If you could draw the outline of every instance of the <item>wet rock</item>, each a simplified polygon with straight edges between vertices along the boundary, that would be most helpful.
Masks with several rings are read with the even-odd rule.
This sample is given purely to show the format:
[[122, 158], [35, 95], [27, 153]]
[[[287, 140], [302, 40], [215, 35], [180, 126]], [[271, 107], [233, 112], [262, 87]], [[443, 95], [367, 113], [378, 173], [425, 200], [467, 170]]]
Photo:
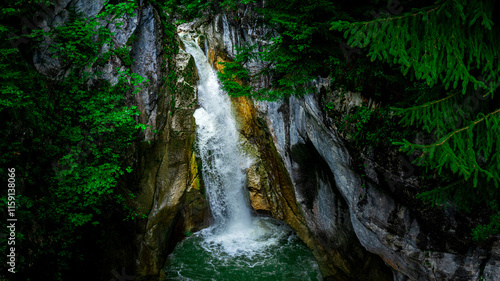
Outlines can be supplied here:
[[162, 121], [165, 125], [154, 137], [155, 141], [152, 146], [144, 150], [143, 175], [141, 182], [142, 196], [138, 196], [146, 205], [149, 213], [139, 253], [138, 273], [142, 276], [158, 276], [168, 254], [185, 234], [199, 229], [208, 224], [209, 212], [199, 168], [200, 163], [196, 159], [193, 149], [194, 145], [195, 127], [193, 115], [197, 101], [196, 82], [198, 78], [193, 58], [188, 54], [181, 50], [174, 60], [177, 79], [174, 93], [162, 88], [167, 94], [158, 99], [158, 111], [166, 120]]
[[[304, 117], [305, 109], [297, 103], [292, 104], [266, 103], [265, 106], [272, 109], [265, 112], [257, 106], [260, 111], [256, 111], [254, 102], [247, 98], [232, 98], [234, 111], [239, 128], [244, 151], [254, 160], [253, 164], [247, 171], [248, 186], [251, 205], [258, 212], [270, 215], [285, 222], [293, 228], [299, 236], [312, 250], [320, 266], [323, 275], [329, 280], [391, 280], [392, 274], [379, 258], [365, 250], [359, 242], [352, 227], [348, 205], [336, 189], [335, 177], [318, 151], [311, 155], [310, 149], [315, 147], [310, 140], [306, 145], [306, 134], [302, 135], [310, 125]], [[212, 21], [207, 21], [180, 25], [179, 30], [190, 33], [192, 37], [206, 36], [208, 44], [207, 57], [216, 70], [223, 71], [223, 66], [219, 62], [229, 61], [234, 55], [235, 46], [245, 40], [235, 34], [247, 34], [250, 29], [227, 22], [225, 15], [214, 17]], [[278, 126], [267, 122], [269, 115], [275, 115]], [[248, 34], [245, 39], [258, 40]], [[260, 63], [252, 62], [253, 67], [258, 68]]]
[[483, 281], [484, 280], [494, 280], [500, 276], [500, 242], [496, 241], [492, 247], [490, 254], [489, 252], [490, 258], [485, 260], [485, 266], [483, 271], [481, 275]]
[[107, 1], [105, 0], [85, 1], [86, 0], [73, 0], [72, 3], [75, 10], [82, 13], [88, 17], [92, 17], [98, 14], [102, 9], [104, 5]]
[[[324, 276], [333, 280], [339, 280], [340, 276], [348, 280], [392, 280], [392, 275], [380, 258], [366, 251], [359, 241], [351, 221], [351, 214], [348, 202], [340, 189], [338, 176], [350, 170], [338, 159], [348, 159], [343, 149], [337, 143], [335, 136], [327, 131], [322, 124], [317, 113], [318, 105], [294, 98], [285, 103], [277, 102], [258, 102], [256, 105], [258, 112], [266, 122], [271, 133], [273, 142], [292, 180], [295, 196], [307, 230], [311, 238], [310, 246], [318, 261]], [[329, 166], [330, 162], [336, 164], [334, 170]]]
[[[424, 227], [414, 211], [395, 199], [390, 187], [381, 185], [387, 182], [381, 171], [370, 171], [372, 180], [366, 180], [352, 169], [353, 161], [334, 130], [329, 129], [314, 95], [300, 99], [291, 97], [287, 103], [272, 104], [259, 102], [258, 108], [265, 116], [275, 143], [288, 169], [292, 175], [297, 192], [297, 197], [305, 214], [307, 223], [317, 225], [308, 227], [315, 233], [326, 233], [326, 237], [335, 237], [337, 245], [323, 242], [328, 250], [332, 247], [342, 249], [347, 243], [339, 237], [349, 237], [348, 230], [352, 229], [361, 246], [370, 252], [379, 255], [394, 271], [394, 280], [479, 280], [480, 276], [490, 275], [494, 272], [492, 265], [499, 260], [493, 253], [489, 258], [486, 250], [471, 243], [462, 243], [460, 247], [441, 238], [453, 239], [455, 232], [449, 232], [448, 236], [438, 236], [435, 232], [429, 233], [428, 226]], [[403, 184], [415, 186], [418, 182], [412, 177], [405, 177], [405, 173], [401, 170], [394, 174], [398, 175], [392, 184], [401, 188]], [[333, 174], [333, 180], [321, 180], [321, 173], [315, 174], [307, 170], [321, 171], [323, 169], [310, 167], [318, 163]], [[453, 214], [449, 213], [442, 217], [440, 224], [457, 224]], [[321, 192], [325, 182], [330, 182], [332, 193]], [[334, 205], [339, 199], [343, 203], [325, 213], [329, 205]], [[313, 184], [303, 178], [318, 178], [320, 184]], [[351, 262], [357, 259], [343, 252], [343, 257]], [[332, 222], [341, 213], [345, 219]], [[319, 160], [303, 160], [304, 156], [313, 157]], [[368, 167], [380, 166], [380, 163], [369, 163]], [[307, 167], [301, 167], [301, 163], [312, 163]], [[481, 267], [487, 265], [481, 274]], [[321, 203], [325, 206], [321, 212]], [[350, 223], [344, 224], [346, 218]]]

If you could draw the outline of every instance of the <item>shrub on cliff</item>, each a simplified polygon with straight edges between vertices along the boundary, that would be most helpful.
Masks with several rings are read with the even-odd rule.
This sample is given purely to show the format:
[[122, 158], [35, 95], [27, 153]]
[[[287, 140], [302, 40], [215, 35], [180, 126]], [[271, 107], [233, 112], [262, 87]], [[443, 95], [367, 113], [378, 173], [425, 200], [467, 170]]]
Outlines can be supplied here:
[[[415, 163], [440, 176], [444, 184], [418, 196], [437, 205], [453, 204], [466, 211], [476, 206], [490, 206], [493, 214], [498, 212], [500, 173], [500, 104], [497, 89], [500, 84], [499, 34], [498, 23], [493, 17], [495, 1], [489, 0], [469, 2], [464, 0], [412, 1], [358, 1], [355, 6], [349, 1], [288, 1], [270, 0], [262, 7], [254, 6], [260, 17], [255, 21], [264, 24], [268, 33], [262, 37], [270, 43], [241, 47], [235, 61], [226, 64], [224, 73], [219, 74], [225, 90], [232, 96], [251, 96], [259, 99], [274, 100], [293, 95], [302, 95], [312, 91], [308, 82], [319, 76], [331, 76], [335, 87], [361, 92], [363, 96], [376, 100], [387, 114], [378, 117], [392, 120], [382, 124], [387, 129], [381, 129], [376, 126], [365, 126], [351, 134], [358, 145], [371, 146], [365, 141], [381, 131], [390, 131], [400, 127], [407, 131], [403, 135], [422, 130], [427, 136], [425, 143], [413, 143], [404, 139], [394, 140], [394, 134], [385, 134], [402, 152], [419, 153]], [[237, 17], [237, 9], [249, 1], [201, 1]], [[253, 73], [245, 67], [253, 59], [259, 59], [268, 65]], [[253, 87], [264, 77], [269, 80], [270, 88]], [[492, 216], [491, 229], [498, 229], [493, 227], [498, 216]], [[345, 121], [356, 121], [356, 116], [348, 116]], [[394, 117], [391, 111], [399, 115]]]
[[[30, 275], [47, 280], [77, 280], [79, 272], [88, 272], [89, 268], [84, 268], [97, 253], [93, 253], [103, 235], [103, 221], [108, 220], [109, 212], [123, 211], [122, 197], [115, 192], [119, 176], [132, 170], [124, 164], [123, 155], [138, 133], [135, 117], [138, 113], [137, 109], [126, 105], [125, 98], [134, 91], [133, 87], [145, 80], [138, 75], [122, 72], [118, 84], [112, 85], [97, 73], [93, 73], [91, 65], [113, 53], [112, 32], [100, 24], [123, 13], [131, 13], [135, 5], [131, 2], [107, 5], [105, 11], [94, 18], [84, 18], [73, 10], [65, 23], [44, 31], [32, 27], [31, 32], [26, 32], [26, 23], [21, 20], [22, 16], [33, 15], [37, 5], [51, 5], [42, 1], [15, 1], [1, 4], [0, 23], [1, 40], [0, 59], [0, 133], [2, 137], [0, 144], [0, 173], [6, 181], [6, 167], [16, 168], [17, 191], [16, 195], [17, 241], [17, 278], [27, 280]], [[30, 61], [36, 48], [48, 50], [54, 60], [60, 62], [62, 74], [54, 78], [41, 75]], [[5, 189], [1, 189], [2, 202], [6, 202]], [[111, 47], [109, 52], [102, 51], [106, 44]], [[2, 254], [1, 262], [5, 265], [6, 254]], [[8, 245], [3, 236], [0, 243]], [[98, 240], [89, 243], [92, 237]], [[24, 34], [22, 38], [13, 34]], [[44, 42], [50, 42], [46, 47]]]

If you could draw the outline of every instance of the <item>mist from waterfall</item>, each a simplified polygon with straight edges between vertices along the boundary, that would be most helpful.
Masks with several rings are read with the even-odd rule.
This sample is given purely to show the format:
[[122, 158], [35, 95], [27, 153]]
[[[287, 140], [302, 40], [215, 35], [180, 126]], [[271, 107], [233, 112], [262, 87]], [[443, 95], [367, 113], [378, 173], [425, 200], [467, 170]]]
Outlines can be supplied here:
[[203, 163], [202, 169], [204, 182], [209, 199], [210, 207], [217, 227], [228, 231], [247, 228], [251, 226], [252, 222], [249, 205], [246, 199], [244, 187], [246, 177], [245, 170], [251, 165], [251, 160], [242, 153], [239, 144], [239, 135], [234, 117], [231, 111], [231, 104], [228, 97], [220, 88], [217, 77], [200, 47], [194, 40], [185, 40], [186, 34], [183, 39], [187, 52], [193, 56], [199, 73], [198, 92], [199, 107], [194, 114], [196, 122], [196, 137], [197, 151]]
[[186, 51], [193, 56], [199, 74], [198, 89], [198, 99], [199, 107], [194, 114], [196, 125], [196, 152], [202, 161], [203, 180], [214, 222], [210, 227], [197, 232], [180, 243], [169, 257], [165, 270], [169, 280], [319, 280], [321, 276], [317, 265], [310, 251], [284, 223], [271, 218], [253, 217], [248, 200], [248, 193], [245, 189], [246, 171], [252, 164], [252, 160], [242, 152], [239, 142], [239, 134], [229, 98], [221, 89], [215, 72], [209, 63], [204, 53], [188, 32], [179, 34]]

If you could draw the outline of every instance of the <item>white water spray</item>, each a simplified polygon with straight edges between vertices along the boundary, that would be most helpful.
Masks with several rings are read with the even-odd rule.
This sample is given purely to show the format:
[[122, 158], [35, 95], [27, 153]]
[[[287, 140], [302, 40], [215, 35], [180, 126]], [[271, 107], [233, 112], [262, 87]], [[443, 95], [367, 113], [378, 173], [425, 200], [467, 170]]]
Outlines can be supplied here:
[[229, 98], [221, 89], [215, 72], [212, 68], [202, 50], [188, 33], [179, 34], [184, 43], [186, 52], [190, 53], [194, 59], [199, 73], [198, 90], [198, 97], [200, 108], [195, 111], [194, 115], [197, 127], [196, 131], [198, 152], [203, 164], [202, 170], [205, 187], [211, 209], [215, 222], [210, 228], [200, 231], [205, 240], [204, 247], [211, 252], [220, 252], [231, 256], [240, 255], [251, 256], [259, 252], [264, 248], [277, 243], [283, 234], [278, 225], [267, 219], [253, 218], [251, 212], [244, 187], [246, 178], [245, 171], [251, 164], [251, 160], [242, 153], [239, 144], [239, 137]]
[[249, 158], [242, 154], [239, 145], [239, 136], [234, 118], [231, 112], [231, 105], [228, 96], [221, 91], [215, 72], [209, 64], [203, 52], [194, 40], [189, 40], [186, 33], [182, 38], [187, 52], [193, 56], [199, 73], [198, 90], [198, 96], [200, 108], [195, 111], [194, 115], [197, 126], [196, 130], [198, 151], [203, 162], [203, 176], [209, 198], [210, 206], [217, 226], [230, 228], [239, 227], [247, 227], [252, 224], [250, 210], [244, 193], [245, 175], [245, 170], [250, 166], [251, 162]]
[[168, 280], [312, 280], [321, 280], [319, 269], [312, 255], [287, 226], [280, 222], [271, 218], [252, 217], [245, 189], [245, 171], [253, 162], [241, 152], [235, 119], [231, 112], [231, 104], [227, 94], [221, 91], [216, 75], [199, 46], [188, 34], [179, 34], [185, 46], [185, 50], [194, 57], [199, 76], [198, 89], [199, 108], [195, 112], [197, 143], [197, 152], [203, 163], [202, 169], [205, 188], [215, 223], [210, 227], [197, 232], [180, 243], [169, 257], [165, 270]]

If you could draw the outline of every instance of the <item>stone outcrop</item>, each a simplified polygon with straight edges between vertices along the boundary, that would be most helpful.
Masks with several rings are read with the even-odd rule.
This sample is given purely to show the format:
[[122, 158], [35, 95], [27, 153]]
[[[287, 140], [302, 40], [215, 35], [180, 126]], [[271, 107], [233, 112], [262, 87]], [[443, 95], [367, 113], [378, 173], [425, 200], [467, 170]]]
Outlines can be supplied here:
[[[308, 113], [300, 104], [297, 99], [293, 98], [290, 102], [278, 103], [257, 103], [258, 114], [268, 127], [271, 140], [287, 172], [291, 175], [292, 189], [295, 196], [294, 200], [298, 207], [298, 215], [304, 222], [305, 231], [295, 228], [300, 236], [313, 251], [324, 276], [332, 280], [392, 280], [392, 275], [379, 257], [370, 253], [362, 246], [357, 237], [351, 221], [351, 215], [348, 203], [339, 189], [338, 174], [349, 170], [348, 166], [342, 167], [340, 162], [335, 166], [336, 172], [329, 167], [328, 161], [322, 153], [329, 153], [330, 160], [338, 161], [338, 157], [346, 157], [345, 152], [335, 141], [330, 134], [320, 135], [324, 132], [319, 121], [307, 117]], [[325, 150], [316, 149], [318, 139], [330, 141], [329, 146], [320, 147]], [[307, 235], [309, 239], [303, 238]]]
[[[137, 197], [132, 203], [139, 216], [134, 229], [128, 230], [136, 234], [136, 241], [121, 241], [122, 244], [135, 244], [136, 250], [123, 253], [119, 259], [111, 262], [110, 267], [120, 268], [134, 266], [136, 280], [156, 280], [168, 254], [185, 234], [208, 224], [208, 208], [198, 167], [199, 163], [194, 153], [194, 130], [195, 126], [193, 114], [197, 104], [197, 73], [193, 58], [181, 49], [173, 60], [165, 61], [163, 54], [165, 50], [164, 35], [159, 15], [152, 5], [139, 0], [139, 7], [134, 11], [134, 15], [124, 15], [110, 24], [101, 21], [114, 33], [113, 42], [114, 48], [126, 46], [130, 47], [130, 56], [134, 63], [128, 67], [117, 55], [113, 55], [103, 64], [93, 64], [91, 70], [95, 73], [100, 72], [102, 78], [114, 84], [118, 83], [119, 73], [127, 69], [149, 80], [135, 96], [126, 97], [129, 105], [137, 106], [140, 112], [138, 121], [146, 125], [147, 129], [140, 141], [134, 144], [128, 160], [134, 168], [134, 174], [123, 179], [118, 192], [125, 194], [135, 193]], [[93, 17], [103, 10], [104, 1], [63, 0], [57, 2], [50, 13], [44, 13], [38, 27], [47, 29], [67, 22], [70, 9], [75, 9], [83, 13], [84, 17]], [[51, 79], [57, 79], [65, 75], [68, 67], [50, 53], [50, 48], [43, 47], [36, 51], [33, 59], [38, 71]], [[172, 87], [163, 82], [173, 71], [177, 78]], [[106, 44], [100, 52], [107, 52], [111, 48]], [[167, 44], [181, 44], [179, 40]], [[115, 257], [114, 253], [107, 253], [111, 257]], [[119, 235], [110, 233], [114, 238]], [[121, 23], [121, 27], [117, 28], [117, 23]], [[107, 277], [109, 273], [105, 273], [103, 278]]]
[[139, 184], [140, 190], [137, 203], [139, 208], [145, 208], [149, 214], [144, 232], [140, 237], [139, 257], [137, 267], [137, 271], [140, 276], [148, 276], [153, 279], [157, 276], [169, 253], [186, 232], [196, 231], [201, 225], [207, 225], [208, 213], [208, 205], [204, 194], [198, 167], [198, 162], [194, 153], [194, 135], [195, 125], [193, 115], [196, 105], [197, 97], [195, 88], [197, 77], [193, 58], [181, 49], [175, 59], [178, 78], [174, 93], [168, 94], [158, 100], [167, 99], [162, 103], [165, 107], [169, 106], [168, 110], [159, 105], [157, 118], [163, 118], [163, 126], [154, 137], [154, 142], [151, 146], [144, 144], [139, 155], [141, 155], [139, 172], [142, 176]]
[[[289, 224], [312, 250], [326, 279], [334, 280], [493, 280], [500, 275], [500, 244], [497, 239], [489, 245], [476, 245], [462, 235], [462, 219], [452, 211], [438, 213], [433, 217], [425, 216], [397, 190], [416, 188], [420, 183], [416, 177], [406, 174], [402, 161], [397, 155], [376, 153], [355, 160], [345, 147], [342, 138], [322, 110], [316, 95], [290, 99], [280, 102], [257, 102], [244, 98], [232, 99], [245, 151], [256, 160], [247, 172], [249, 192], [253, 208], [259, 213], [272, 216]], [[129, 160], [134, 163], [134, 173], [121, 188], [124, 193], [132, 191], [136, 194], [135, 207], [143, 217], [135, 226], [137, 252], [129, 254], [136, 269], [137, 280], [157, 280], [167, 255], [184, 235], [207, 225], [209, 217], [198, 161], [194, 152], [195, 127], [193, 113], [197, 105], [196, 70], [192, 57], [182, 50], [168, 63], [161, 57], [165, 49], [159, 14], [151, 5], [140, 2], [134, 16], [125, 15], [119, 19], [123, 24], [120, 30], [112, 24], [108, 26], [115, 34], [115, 47], [130, 46], [133, 62], [130, 69], [150, 80], [140, 92], [127, 101], [140, 109], [139, 121], [149, 126], [141, 141], [135, 144]], [[213, 65], [220, 70], [218, 62], [234, 59], [236, 48], [246, 42], [265, 44], [259, 37], [266, 31], [253, 24], [255, 17], [250, 8], [242, 8], [234, 18], [221, 14], [179, 26], [179, 30], [195, 33]], [[69, 7], [77, 8], [90, 18], [102, 10], [105, 1], [59, 0], [53, 12], [40, 21], [39, 27], [46, 29], [66, 22]], [[65, 75], [68, 67], [49, 54], [49, 48], [43, 47], [34, 53], [34, 64], [41, 73], [55, 80]], [[102, 72], [105, 79], [115, 84], [120, 72], [129, 68], [114, 54], [105, 64], [92, 66], [92, 70]], [[352, 93], [347, 101], [335, 104], [342, 111], [363, 103], [361, 96]], [[178, 78], [170, 88], [163, 82], [173, 71]], [[248, 66], [252, 69], [262, 68], [262, 62], [252, 61]], [[353, 168], [357, 160], [366, 165], [361, 172]], [[328, 82], [319, 78], [315, 83], [320, 88]], [[264, 78], [257, 86], [267, 86]], [[183, 45], [179, 41], [168, 43]]]
[[[497, 242], [490, 251], [467, 241], [456, 241], [463, 239], [458, 233], [448, 230], [449, 235], [444, 236], [439, 229], [430, 230], [427, 225], [431, 224], [438, 228], [443, 225], [449, 225], [451, 220], [460, 220], [451, 213], [442, 214], [437, 222], [421, 221], [425, 218], [396, 199], [388, 186], [400, 188], [409, 188], [404, 185], [415, 185], [419, 183], [415, 176], [405, 176], [404, 164], [397, 163], [390, 172], [379, 163], [374, 163], [369, 159], [364, 159], [366, 179], [352, 169], [353, 160], [342, 144], [335, 130], [329, 128], [315, 96], [308, 96], [303, 99], [291, 98], [283, 103], [259, 103], [258, 108], [264, 114], [278, 150], [294, 180], [294, 184], [297, 189], [297, 197], [306, 214], [306, 221], [316, 225], [315, 230], [326, 233], [326, 237], [334, 237], [337, 242], [339, 237], [335, 230], [353, 229], [360, 244], [370, 252], [378, 255], [393, 269], [395, 280], [478, 280], [496, 274], [497, 268], [491, 266], [498, 263]], [[301, 173], [307, 173], [307, 167], [301, 167], [303, 155], [318, 156], [316, 161], [329, 173], [334, 192], [326, 192], [321, 182], [315, 190], [309, 183], [303, 183]], [[350, 220], [347, 226], [336, 221], [339, 209], [344, 209], [344, 219]], [[338, 202], [340, 196], [344, 203], [335, 208], [327, 208]], [[312, 166], [315, 161], [307, 161]], [[454, 228], [461, 228], [459, 223]]]
[[[477, 280], [496, 275], [498, 241], [490, 247], [476, 245], [459, 233], [465, 228], [459, 222], [464, 220], [452, 212], [433, 211], [432, 215], [423, 213], [412, 205], [418, 204], [402, 198], [396, 189], [409, 190], [418, 188], [420, 183], [416, 176], [408, 176], [408, 161], [403, 161], [394, 151], [377, 153], [379, 158], [362, 156], [362, 160], [354, 159], [346, 148], [332, 121], [325, 115], [318, 102], [319, 95], [311, 95], [304, 98], [293, 98], [280, 102], [253, 102], [241, 97], [233, 103], [246, 151], [257, 160], [248, 171], [248, 184], [252, 207], [257, 211], [285, 221], [291, 226], [313, 251], [325, 276], [334, 280], [382, 280], [386, 279], [405, 280]], [[259, 29], [251, 24], [252, 13], [247, 9], [238, 11], [239, 22], [228, 21], [225, 15], [210, 17], [182, 26], [187, 30], [200, 34], [206, 41], [207, 57], [217, 69], [218, 62], [234, 59], [235, 47], [247, 42], [259, 42]], [[349, 93], [346, 100], [334, 103], [337, 108], [345, 111], [366, 102], [373, 107], [373, 101], [365, 101], [358, 93]], [[328, 85], [328, 79], [319, 79], [314, 82], [318, 88]], [[361, 161], [365, 164], [364, 170], [354, 169], [355, 163]], [[446, 230], [432, 230], [439, 224], [445, 225]], [[251, 62], [250, 67], [259, 68], [259, 62]], [[386, 265], [392, 269], [392, 273], [388, 273]]]

